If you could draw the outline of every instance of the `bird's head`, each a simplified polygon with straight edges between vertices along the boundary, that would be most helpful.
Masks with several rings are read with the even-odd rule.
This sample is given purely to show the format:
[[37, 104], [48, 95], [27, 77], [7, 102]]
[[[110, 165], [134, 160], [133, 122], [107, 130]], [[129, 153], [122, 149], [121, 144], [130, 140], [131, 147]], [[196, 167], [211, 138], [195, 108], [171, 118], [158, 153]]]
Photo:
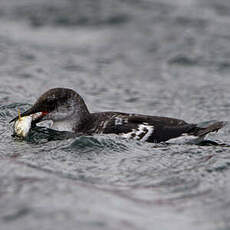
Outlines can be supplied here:
[[[83, 100], [80, 95], [75, 92], [74, 90], [65, 88], [54, 88], [49, 90], [39, 97], [38, 99], [32, 107], [20, 115], [22, 116], [20, 117], [32, 115], [33, 120], [32, 121], [32, 125], [46, 120], [51, 120], [54, 125], [61, 124], [65, 126], [62, 131], [71, 131], [74, 127], [74, 125], [77, 125], [83, 118], [89, 114], [88, 110]], [[16, 121], [19, 117], [18, 116], [13, 119], [10, 122]], [[59, 128], [56, 129], [60, 130]]]

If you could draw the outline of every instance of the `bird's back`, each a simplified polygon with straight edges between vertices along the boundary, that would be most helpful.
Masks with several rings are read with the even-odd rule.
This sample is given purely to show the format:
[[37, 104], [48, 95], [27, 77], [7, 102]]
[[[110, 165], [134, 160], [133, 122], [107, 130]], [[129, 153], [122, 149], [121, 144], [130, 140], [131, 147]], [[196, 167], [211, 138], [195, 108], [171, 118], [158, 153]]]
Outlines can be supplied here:
[[92, 133], [105, 134], [115, 134], [127, 138], [151, 142], [158, 142], [167, 141], [168, 139], [177, 137], [184, 133], [188, 132], [194, 128], [195, 128], [195, 124], [189, 124], [182, 120], [172, 118], [155, 116], [149, 116], [137, 114], [130, 114], [115, 112], [104, 112], [100, 113], [95, 113], [91, 114], [94, 121], [94, 125], [90, 128]]

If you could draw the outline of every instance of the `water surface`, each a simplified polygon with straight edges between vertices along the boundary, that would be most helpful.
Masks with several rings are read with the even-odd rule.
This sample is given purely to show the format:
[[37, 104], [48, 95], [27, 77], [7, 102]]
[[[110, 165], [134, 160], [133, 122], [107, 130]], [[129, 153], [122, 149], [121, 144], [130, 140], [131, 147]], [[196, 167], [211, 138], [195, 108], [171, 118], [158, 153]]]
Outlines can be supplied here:
[[[230, 33], [228, 29], [230, 25], [230, 1], [191, 0], [181, 1], [158, 0], [130, 1], [107, 1], [103, 0], [89, 1], [25, 1], [10, 0], [0, 2], [0, 74], [1, 78], [0, 91], [0, 220], [2, 229], [86, 229], [180, 229], [225, 230], [230, 228], [230, 148], [222, 146], [202, 146], [182, 144], [151, 144], [121, 139], [112, 135], [106, 136], [80, 137], [61, 140], [50, 140], [45, 136], [36, 134], [25, 140], [19, 140], [11, 137], [12, 129], [8, 122], [17, 114], [17, 109], [25, 110], [47, 89], [55, 87], [70, 87], [82, 95], [91, 112], [109, 110], [175, 117], [191, 122], [197, 122], [215, 119], [229, 121], [230, 106], [230, 58]], [[210, 134], [208, 138], [219, 143], [229, 144], [230, 128], [229, 124], [217, 134]]]

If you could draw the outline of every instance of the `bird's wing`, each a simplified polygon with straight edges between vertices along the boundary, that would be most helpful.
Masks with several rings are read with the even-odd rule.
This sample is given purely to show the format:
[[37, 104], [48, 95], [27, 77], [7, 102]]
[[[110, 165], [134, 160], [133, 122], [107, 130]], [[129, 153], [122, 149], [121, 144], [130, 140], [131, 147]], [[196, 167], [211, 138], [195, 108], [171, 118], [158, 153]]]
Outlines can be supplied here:
[[186, 123], [184, 121], [172, 118], [153, 116], [149, 116], [134, 114], [115, 114], [103, 125], [104, 127], [101, 133], [111, 133], [119, 135], [123, 137], [139, 140], [151, 142], [157, 142], [166, 141], [172, 138], [178, 137], [185, 133], [187, 133], [193, 129], [196, 125]]

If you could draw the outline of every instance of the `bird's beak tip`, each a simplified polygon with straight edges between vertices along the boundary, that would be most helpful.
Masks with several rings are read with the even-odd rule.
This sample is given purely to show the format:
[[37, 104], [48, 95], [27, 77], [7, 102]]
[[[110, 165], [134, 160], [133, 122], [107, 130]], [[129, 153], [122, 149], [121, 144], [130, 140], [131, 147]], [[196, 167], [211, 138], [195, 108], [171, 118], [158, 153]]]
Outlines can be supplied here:
[[8, 122], [11, 123], [18, 119], [18, 117], [17, 117], [13, 118], [13, 119]]

